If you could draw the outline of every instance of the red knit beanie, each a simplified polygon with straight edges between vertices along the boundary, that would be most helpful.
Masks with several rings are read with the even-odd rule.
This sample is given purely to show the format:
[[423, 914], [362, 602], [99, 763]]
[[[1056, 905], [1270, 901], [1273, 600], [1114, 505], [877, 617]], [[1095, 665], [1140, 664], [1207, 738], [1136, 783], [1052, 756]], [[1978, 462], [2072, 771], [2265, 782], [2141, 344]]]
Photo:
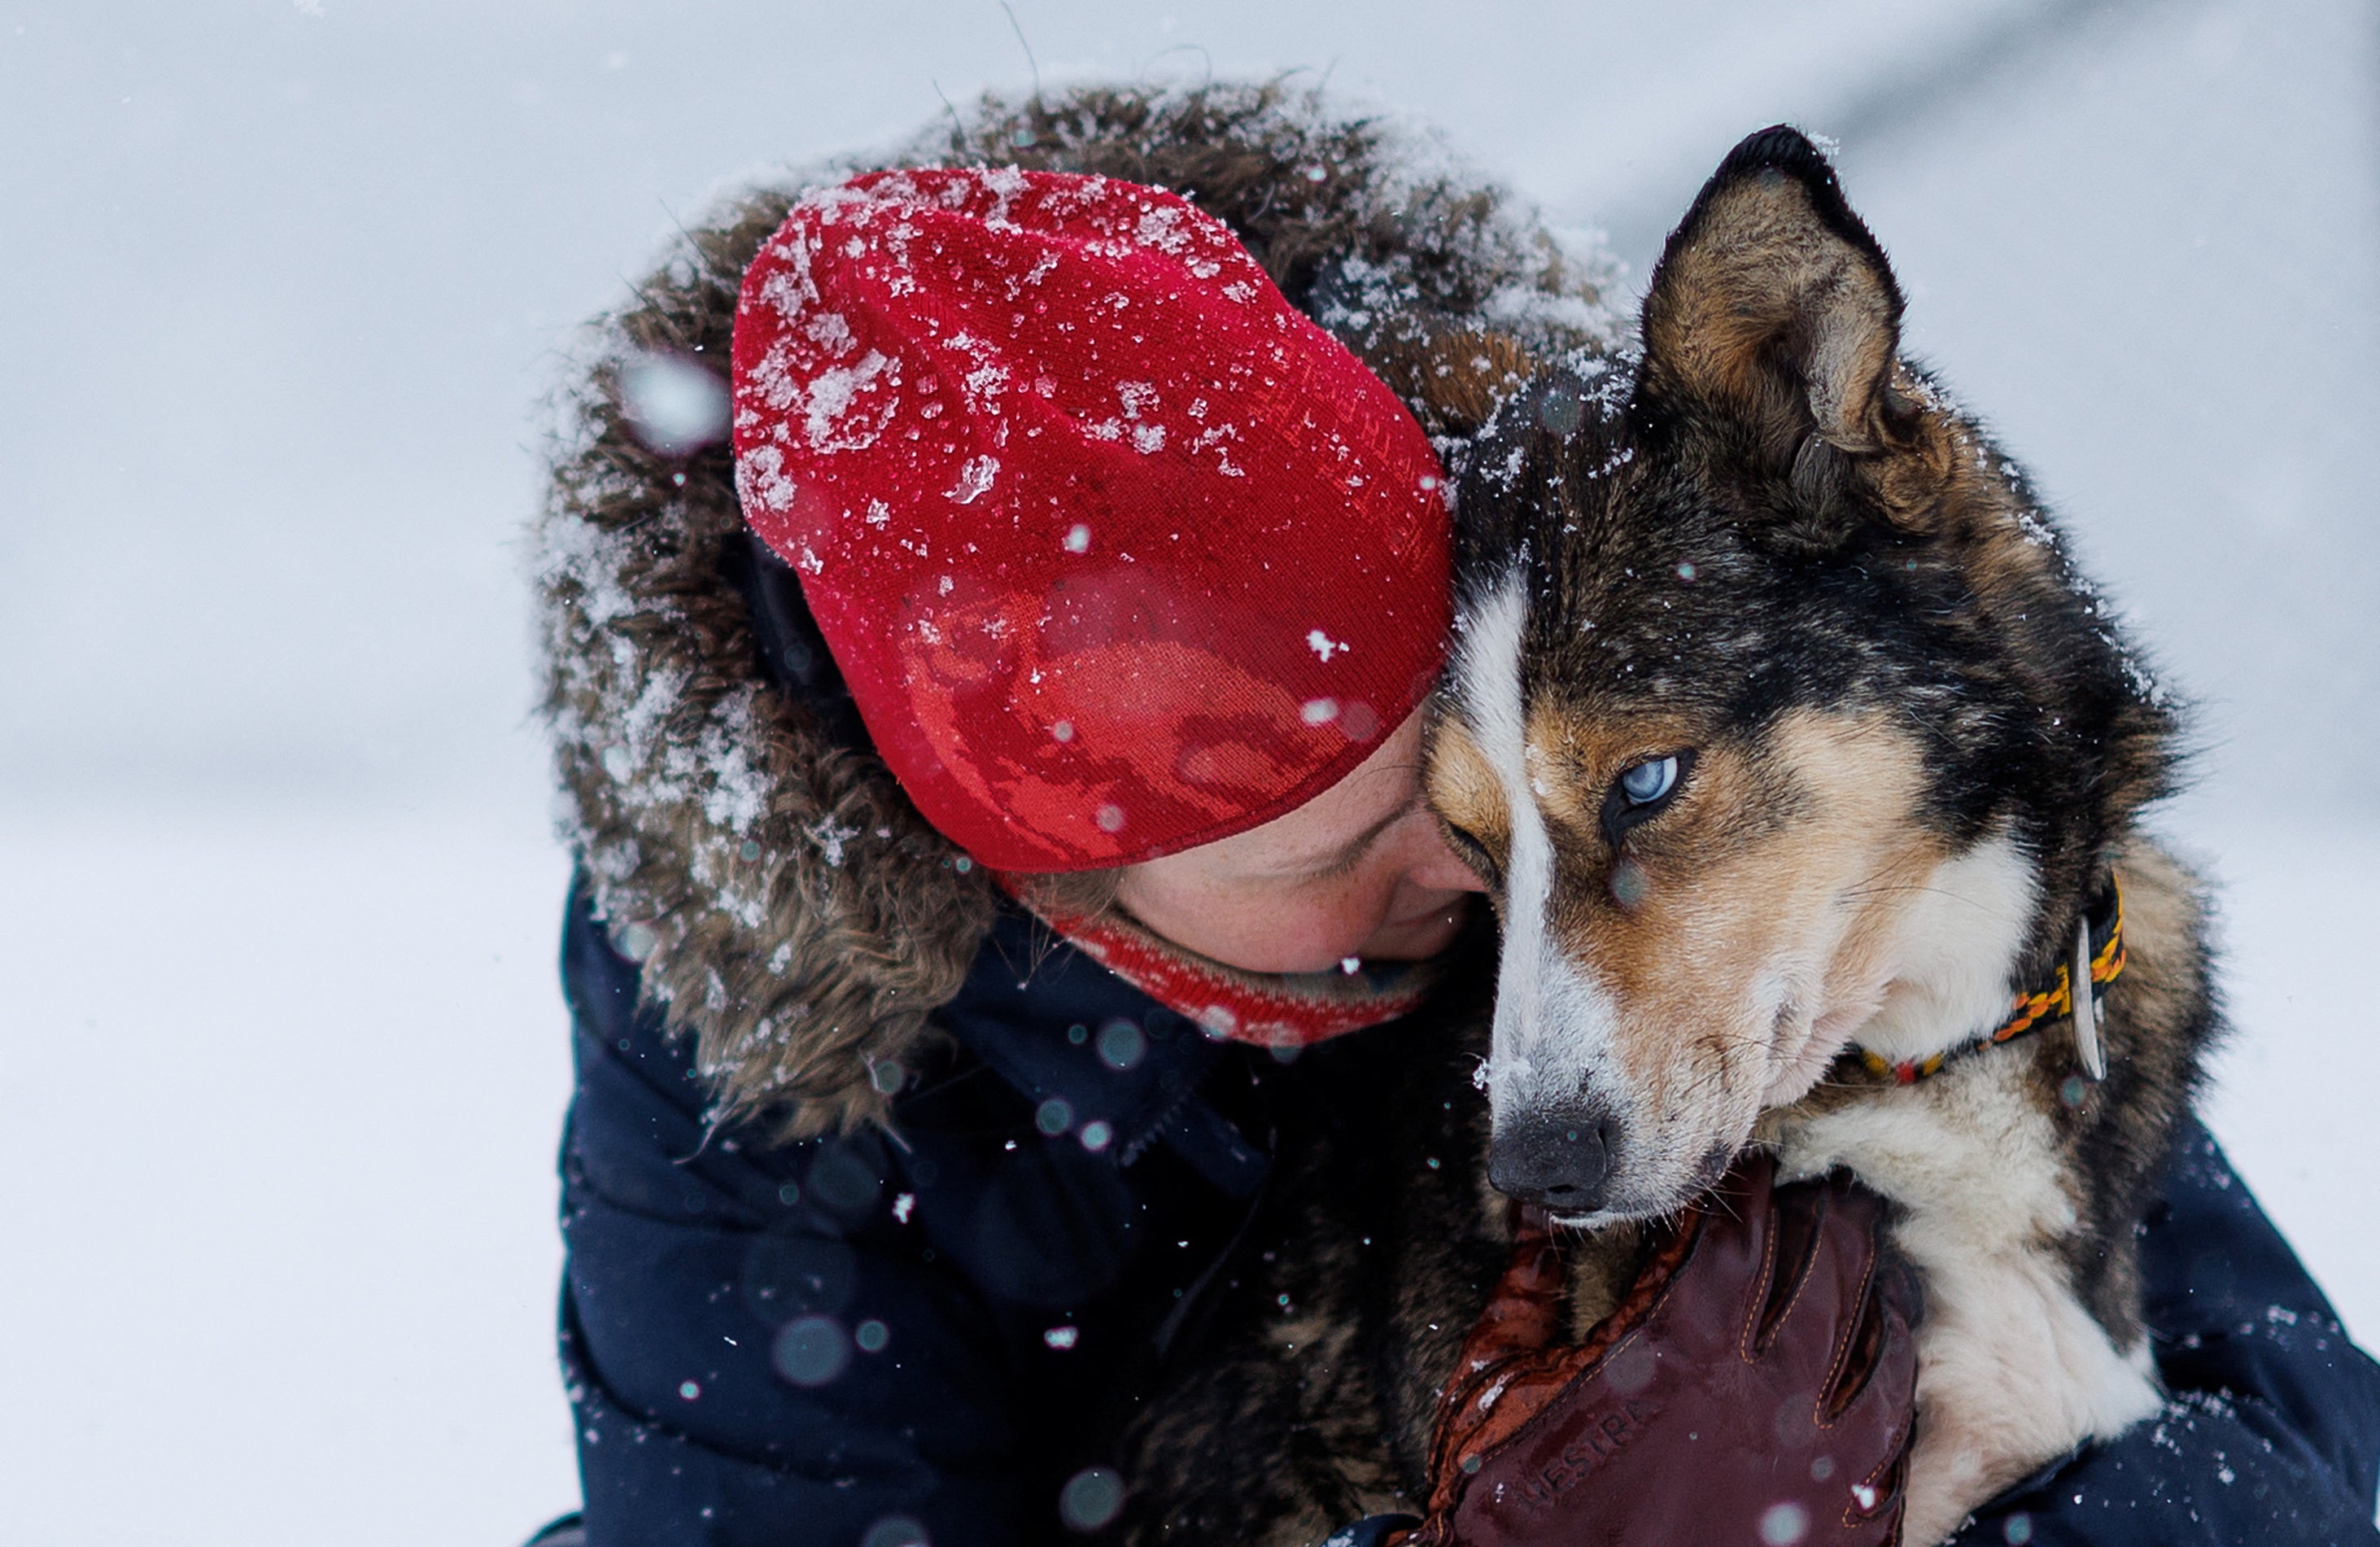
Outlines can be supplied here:
[[808, 603], [884, 760], [927, 819], [986, 865], [1003, 871], [1067, 871], [1126, 864], [1228, 836], [1291, 810], [1348, 774], [1422, 699], [1440, 664], [1449, 614], [1450, 524], [1439, 462], [1408, 410], [1357, 359], [1290, 306], [1226, 227], [1174, 194], [1111, 179], [1009, 168], [868, 173], [803, 198], [747, 271], [733, 336], [734, 442], [742, 505], [754, 531], [797, 569]]

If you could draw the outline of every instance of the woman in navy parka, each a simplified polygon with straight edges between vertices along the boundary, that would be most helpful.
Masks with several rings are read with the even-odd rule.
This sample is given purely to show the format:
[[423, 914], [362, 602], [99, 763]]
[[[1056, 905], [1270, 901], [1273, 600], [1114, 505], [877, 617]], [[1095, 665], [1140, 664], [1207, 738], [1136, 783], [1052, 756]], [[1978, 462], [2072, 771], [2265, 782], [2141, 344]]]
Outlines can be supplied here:
[[[561, 1329], [586, 1487], [585, 1540], [597, 1543], [1007, 1544], [1155, 1531], [1134, 1509], [1129, 1438], [1190, 1370], [1244, 1356], [1234, 1332], [1317, 1282], [1297, 1212], [1412, 1151], [1467, 1085], [1457, 1042], [1492, 947], [1412, 789], [1410, 698], [1338, 722], [1355, 750], [1220, 825], [1269, 865], [1115, 899], [1118, 880], [1005, 889], [920, 809], [917, 751], [876, 744], [803, 584], [804, 559], [752, 534], [728, 455], [698, 409], [724, 368], [738, 286], [801, 188], [761, 192], [699, 230], [604, 328], [542, 531], [552, 718], [581, 863], [563, 945], [579, 1077], [563, 1155], [569, 1261]], [[1961, 1542], [2373, 1542], [2380, 1381], [2205, 1134], [2192, 1127], [2143, 1227], [2154, 1349], [2172, 1400], [2163, 1418], [2047, 1469], [1985, 1511]], [[1378, 132], [1271, 90], [1103, 94], [981, 113], [905, 159], [1099, 172], [1184, 190], [1229, 225], [1291, 301], [1329, 325], [1382, 330], [1353, 299], [1498, 322], [1545, 350], [1609, 337], [1594, 279], [1488, 192], [1417, 175]], [[1229, 1541], [1285, 1501], [1373, 1541], [1426, 1489], [1426, 1455], [1390, 1433], [1369, 1479], [1314, 1465], [1300, 1448], [1344, 1442], [1275, 1429], [1278, 1373], [1250, 1370], [1240, 1422], [1268, 1458], [1233, 1481], [1245, 1517], [1180, 1523], [1179, 1536]], [[1275, 970], [1338, 940], [1358, 970]], [[1415, 398], [1425, 429], [1460, 435], [1461, 410]], [[1326, 668], [1361, 622], [1307, 645]], [[983, 458], [965, 457], [951, 487], [965, 504]], [[1115, 437], [1150, 435], [1124, 396]], [[1465, 1249], [1492, 1275], [1493, 1229]], [[1373, 1396], [1401, 1371], [1373, 1360]]]

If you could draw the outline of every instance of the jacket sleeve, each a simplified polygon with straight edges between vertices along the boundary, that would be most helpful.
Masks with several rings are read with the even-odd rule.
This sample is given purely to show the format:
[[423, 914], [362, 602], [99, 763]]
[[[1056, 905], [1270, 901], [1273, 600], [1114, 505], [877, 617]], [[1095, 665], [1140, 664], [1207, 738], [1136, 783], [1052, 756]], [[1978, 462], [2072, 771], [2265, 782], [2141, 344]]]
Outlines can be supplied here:
[[2202, 1126], [2191, 1121], [2170, 1163], [2161, 1198], [2143, 1227], [2143, 1261], [2153, 1349], [2170, 1399], [2163, 1414], [2046, 1470], [1988, 1507], [1953, 1541], [1965, 1544], [2032, 1542], [2040, 1547], [2334, 1547], [2380, 1543], [2374, 1523], [2375, 1484], [2380, 1482], [2380, 1369], [2349, 1340], [2330, 1306]]
[[880, 1155], [864, 1143], [832, 1141], [752, 1152], [705, 1130], [702, 1092], [684, 1049], [635, 1010], [636, 968], [616, 954], [581, 906], [574, 906], [565, 937], [565, 977], [575, 1019], [577, 1081], [564, 1150], [564, 1221], [568, 1254], [561, 1315], [562, 1351], [576, 1414], [589, 1547], [900, 1547], [923, 1536], [942, 1547], [997, 1547], [1019, 1539], [1014, 1427], [997, 1335], [978, 1324], [981, 1309], [900, 1229]]

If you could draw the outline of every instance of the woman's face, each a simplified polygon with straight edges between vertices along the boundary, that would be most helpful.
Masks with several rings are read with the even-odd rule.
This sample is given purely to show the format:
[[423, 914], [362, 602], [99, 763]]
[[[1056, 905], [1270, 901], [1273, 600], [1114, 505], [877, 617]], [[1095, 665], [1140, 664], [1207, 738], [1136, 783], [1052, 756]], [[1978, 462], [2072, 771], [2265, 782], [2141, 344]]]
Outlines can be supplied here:
[[1125, 869], [1118, 883], [1117, 900], [1143, 924], [1175, 943], [1228, 965], [1259, 972], [1320, 971], [1336, 967], [1349, 957], [1416, 961], [1445, 949], [1462, 926], [1470, 894], [1485, 889], [1477, 877], [1449, 849], [1422, 798], [1418, 776], [1422, 718], [1416, 712], [1353, 773], [1301, 807], [1266, 824], [1225, 839]]

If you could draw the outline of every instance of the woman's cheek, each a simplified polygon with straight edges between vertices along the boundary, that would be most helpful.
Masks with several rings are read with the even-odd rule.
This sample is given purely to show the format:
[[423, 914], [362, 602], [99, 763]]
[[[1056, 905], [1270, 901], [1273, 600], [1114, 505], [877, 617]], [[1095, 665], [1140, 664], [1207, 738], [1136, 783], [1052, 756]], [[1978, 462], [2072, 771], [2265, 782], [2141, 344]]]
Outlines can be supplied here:
[[1280, 971], [1324, 971], [1356, 955], [1378, 926], [1386, 898], [1374, 889], [1349, 885], [1350, 877], [1303, 884], [1268, 899], [1268, 905], [1250, 909], [1243, 934], [1249, 957], [1270, 956]]
[[1343, 880], [1313, 903], [1313, 915], [1317, 927], [1311, 942], [1318, 969], [1332, 967], [1350, 957], [1361, 956], [1366, 944], [1388, 924], [1396, 893], [1395, 876], [1360, 872]]

